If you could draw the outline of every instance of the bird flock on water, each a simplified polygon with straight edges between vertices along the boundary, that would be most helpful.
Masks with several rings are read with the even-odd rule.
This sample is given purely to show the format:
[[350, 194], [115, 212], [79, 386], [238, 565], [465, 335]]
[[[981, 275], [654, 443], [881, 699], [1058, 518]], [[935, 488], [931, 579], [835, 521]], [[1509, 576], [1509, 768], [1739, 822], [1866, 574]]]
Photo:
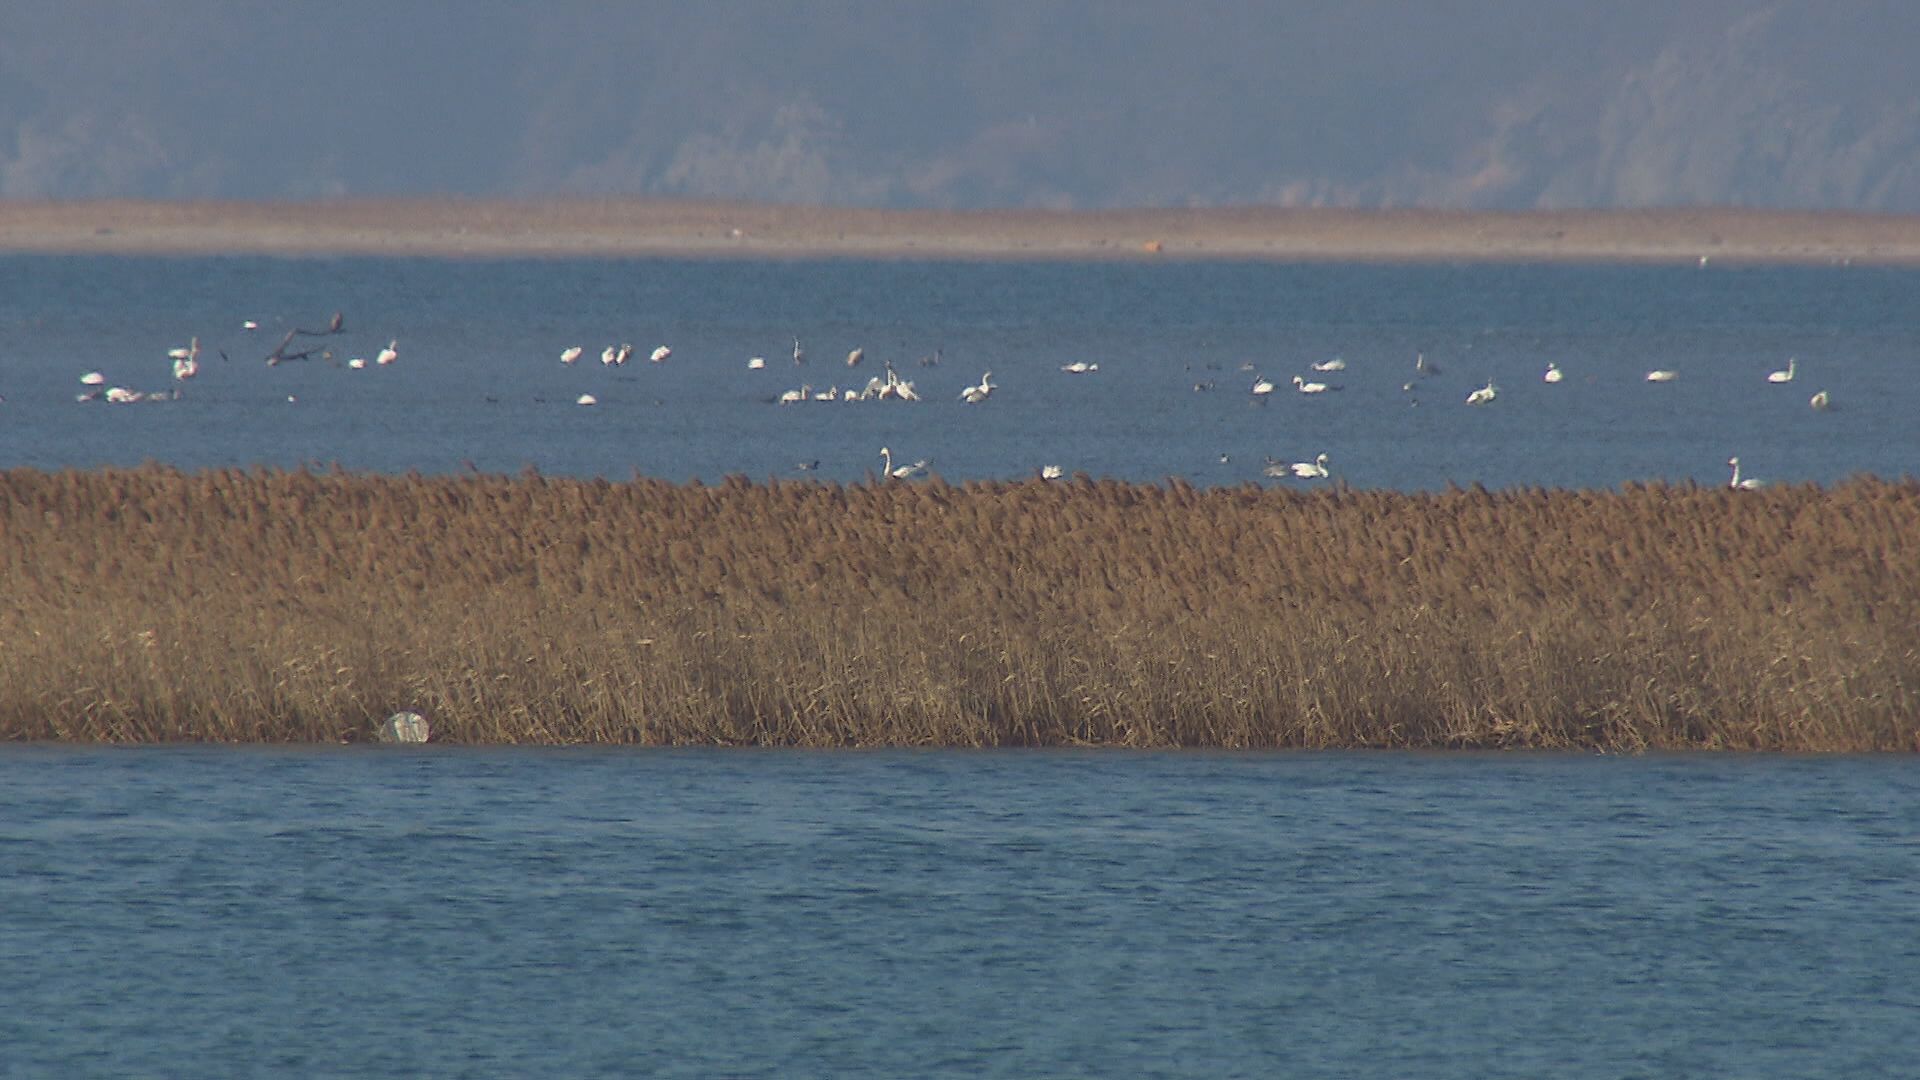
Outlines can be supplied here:
[[[318, 361], [349, 370], [389, 367], [401, 359], [399, 338], [391, 336], [369, 361], [359, 354], [340, 360], [333, 345], [346, 333], [344, 313], [335, 312], [322, 328], [291, 327], [262, 358], [268, 367], [299, 361]], [[202, 339], [194, 334], [186, 344], [165, 349], [172, 379], [164, 388], [140, 389], [114, 382], [101, 370], [82, 373], [77, 401], [122, 404], [181, 400], [184, 386], [202, 373]], [[916, 380], [903, 377], [891, 359], [881, 360], [881, 371], [861, 382], [817, 388], [810, 381], [763, 399], [783, 407], [805, 403], [922, 402]], [[1268, 456], [1260, 475], [1271, 479], [1314, 481], [1331, 479], [1331, 455], [1323, 450], [1308, 459], [1290, 461]], [[1340, 392], [1344, 386], [1324, 379], [1348, 370], [1348, 361], [1338, 356], [1308, 364], [1308, 373], [1291, 375], [1290, 383], [1296, 393], [1310, 398]], [[879, 448], [884, 480], [907, 480], [928, 474], [931, 462], [925, 458], [896, 462], [890, 446]], [[986, 404], [1001, 389], [990, 370], [952, 396], [963, 405]], [[1280, 384], [1248, 362], [1240, 367], [1252, 376], [1247, 392], [1253, 404], [1267, 404]], [[598, 350], [602, 367], [623, 368], [637, 352], [633, 343], [608, 343]], [[1739, 455], [1729, 456], [1729, 489], [1747, 491], [1765, 487], [1765, 480], [1743, 474]], [[1415, 378], [1401, 386], [1412, 394], [1423, 380], [1439, 375], [1440, 366], [1421, 352], [1413, 360]], [[1465, 405], [1482, 407], [1494, 404], [1501, 394], [1493, 379], [1466, 394]], [[1796, 357], [1789, 357], [1784, 368], [1765, 373], [1765, 382], [1787, 386], [1801, 377]], [[1078, 377], [1098, 375], [1101, 369], [1096, 361], [1075, 360], [1057, 365], [1062, 374]], [[1677, 368], [1654, 368], [1644, 373], [1646, 383], [1671, 385], [1681, 378]], [[572, 367], [589, 354], [587, 346], [572, 343], [557, 353], [560, 364]], [[1824, 413], [1835, 407], [1830, 391], [1820, 388], [1808, 400], [1809, 408]], [[1569, 375], [1556, 361], [1541, 372], [1542, 383], [1560, 385]], [[675, 354], [670, 346], [660, 343], [646, 354], [650, 364], [665, 365]], [[1064, 477], [1064, 466], [1051, 462], [1036, 467], [1033, 475], [1045, 481]], [[866, 348], [857, 346], [846, 353], [843, 368], [854, 369], [866, 362]], [[793, 368], [805, 368], [808, 352], [795, 336], [790, 353]], [[944, 354], [937, 349], [917, 361], [922, 368], [938, 367]], [[585, 391], [574, 399], [579, 406], [598, 406], [599, 396]], [[745, 362], [749, 371], [767, 370], [766, 358], [755, 355]], [[1205, 379], [1192, 385], [1195, 392], [1214, 391], [1218, 380]], [[242, 333], [257, 333], [261, 324], [251, 318], [240, 323]], [[796, 464], [797, 471], [816, 471], [818, 460]], [[216, 352], [223, 361], [230, 357], [223, 348]]]

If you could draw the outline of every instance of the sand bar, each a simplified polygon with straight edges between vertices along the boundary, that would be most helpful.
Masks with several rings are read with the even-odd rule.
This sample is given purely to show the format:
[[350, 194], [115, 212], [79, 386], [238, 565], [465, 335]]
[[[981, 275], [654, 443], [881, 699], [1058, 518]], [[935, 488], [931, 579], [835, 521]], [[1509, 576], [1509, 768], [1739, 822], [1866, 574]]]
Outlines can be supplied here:
[[1720, 209], [1516, 212], [1246, 208], [1097, 211], [903, 211], [640, 199], [593, 200], [351, 199], [313, 202], [0, 201], [0, 253], [363, 255], [463, 257], [603, 257], [676, 256], [1045, 259], [1493, 260], [1693, 262], [1920, 263], [1920, 216]]

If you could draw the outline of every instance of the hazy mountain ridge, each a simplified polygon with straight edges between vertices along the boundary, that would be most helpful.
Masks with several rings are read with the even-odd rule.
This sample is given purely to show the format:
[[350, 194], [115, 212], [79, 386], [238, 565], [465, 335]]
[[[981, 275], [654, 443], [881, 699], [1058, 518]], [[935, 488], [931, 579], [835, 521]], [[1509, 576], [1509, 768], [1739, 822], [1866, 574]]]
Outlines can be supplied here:
[[1166, 9], [983, 0], [922, 10], [843, 1], [606, 8], [577, 1], [456, 18], [444, 6], [347, 0], [319, 12], [180, 0], [161, 18], [145, 6], [94, 1], [0, 12], [0, 197], [280, 198], [445, 193], [478, 195], [635, 194], [894, 207], [1281, 205], [1424, 206], [1506, 209], [1714, 204], [1920, 212], [1920, 76], [1904, 55], [1920, 36], [1920, 11], [1881, 1], [1836, 12], [1809, 2], [1579, 5], [1495, 0], [1464, 16], [1380, 2], [1278, 12], [1211, 2]]

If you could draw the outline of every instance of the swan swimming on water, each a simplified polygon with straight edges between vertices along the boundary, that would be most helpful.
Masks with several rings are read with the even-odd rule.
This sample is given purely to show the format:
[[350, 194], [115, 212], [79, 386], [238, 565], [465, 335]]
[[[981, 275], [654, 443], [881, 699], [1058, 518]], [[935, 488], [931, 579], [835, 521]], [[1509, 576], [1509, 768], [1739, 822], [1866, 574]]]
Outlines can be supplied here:
[[1765, 485], [1765, 481], [1755, 478], [1742, 478], [1740, 474], [1740, 459], [1736, 456], [1728, 458], [1728, 464], [1733, 468], [1732, 476], [1729, 482], [1729, 488], [1736, 490], [1756, 490], [1761, 488]]
[[1298, 392], [1304, 394], [1317, 394], [1326, 392], [1329, 388], [1328, 384], [1320, 382], [1306, 382], [1302, 376], [1293, 376], [1293, 382]]
[[1493, 401], [1497, 395], [1497, 388], [1491, 378], [1484, 386], [1471, 392], [1466, 399], [1466, 403], [1470, 405], [1480, 405]]
[[1337, 357], [1324, 361], [1310, 364], [1311, 369], [1317, 372], [1331, 372], [1344, 371], [1347, 365], [1343, 358]]
[[1809, 400], [1810, 407], [1816, 411], [1827, 411], [1832, 407], [1829, 393], [1824, 389], [1815, 393]]
[[1563, 377], [1563, 372], [1558, 368], [1557, 363], [1550, 363], [1542, 377], [1544, 382], [1551, 383], [1558, 383], [1562, 381]]
[[1790, 356], [1787, 368], [1771, 372], [1767, 376], [1767, 382], [1778, 384], [1790, 382], [1794, 380], [1796, 373], [1796, 358]]
[[890, 449], [883, 446], [880, 451], [883, 457], [883, 471], [887, 477], [894, 479], [907, 479], [922, 472], [927, 468], [929, 463], [925, 458], [910, 464], [904, 464], [897, 467], [893, 465], [893, 461]]
[[991, 371], [984, 374], [980, 384], [967, 386], [960, 394], [961, 399], [968, 403], [980, 403], [987, 399], [995, 387], [990, 381]]
[[1330, 475], [1327, 465], [1329, 460], [1329, 455], [1322, 451], [1313, 462], [1296, 462], [1290, 464], [1289, 469], [1292, 476], [1303, 479], [1312, 479], [1325, 478]]
[[1678, 377], [1678, 372], [1670, 369], [1657, 369], [1646, 373], [1645, 380], [1649, 382], [1662, 383], [1675, 381]]
[[583, 348], [580, 346], [572, 346], [562, 351], [559, 362], [570, 365], [576, 362], [583, 353]]

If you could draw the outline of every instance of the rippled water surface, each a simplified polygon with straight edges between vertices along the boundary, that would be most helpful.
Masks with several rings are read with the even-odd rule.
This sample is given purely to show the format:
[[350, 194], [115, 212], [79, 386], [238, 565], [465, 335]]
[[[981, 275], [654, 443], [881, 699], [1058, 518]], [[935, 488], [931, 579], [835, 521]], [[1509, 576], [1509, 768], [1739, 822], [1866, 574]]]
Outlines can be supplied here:
[[0, 1075], [767, 1076], [1862, 1077], [1906, 1074], [1920, 1049], [1920, 772], [1896, 758], [874, 753], [182, 748], [122, 750], [0, 746]]
[[[954, 480], [1026, 477], [1043, 465], [1144, 482], [1179, 476], [1204, 485], [1258, 481], [1267, 456], [1291, 463], [1328, 452], [1334, 476], [1360, 487], [1434, 490], [1448, 483], [1598, 487], [1655, 479], [1725, 483], [1730, 454], [1763, 480], [1832, 482], [1862, 471], [1889, 477], [1920, 473], [1920, 270], [1879, 268], [1193, 263], [997, 263], [6, 257], [0, 270], [0, 467], [167, 463], [188, 466], [331, 463], [368, 471], [482, 471], [715, 480], [729, 474], [856, 480], [879, 468], [883, 445]], [[86, 371], [133, 390], [166, 390], [173, 382], [165, 352], [197, 334], [206, 348], [184, 400], [130, 407], [75, 403]], [[889, 361], [923, 401], [776, 406], [785, 390], [861, 387]], [[289, 328], [321, 328], [336, 309], [345, 315], [345, 333], [295, 342], [332, 348], [333, 358], [266, 366], [264, 358]], [[633, 343], [635, 360], [617, 370], [596, 362], [603, 345]], [[999, 389], [980, 406], [958, 400], [989, 369]], [[1292, 392], [1296, 374], [1341, 388], [1312, 398]], [[1247, 392], [1259, 376], [1278, 384], [1265, 407]], [[1499, 396], [1474, 408], [1465, 397], [1491, 379]], [[370, 362], [394, 338], [401, 358], [386, 369]], [[1347, 369], [1317, 377], [1308, 365], [1338, 357]], [[1669, 385], [1644, 381], [1655, 367], [1680, 372]], [[1797, 356], [1793, 383], [1765, 381]], [[1440, 374], [1417, 376], [1413, 359], [1423, 352]], [[1827, 414], [1808, 407], [1820, 389], [1836, 404]], [[587, 354], [571, 368], [557, 358], [575, 344]], [[797, 336], [810, 357], [802, 369], [789, 359]], [[1540, 379], [1550, 361], [1567, 375], [1557, 386]], [[1100, 365], [1097, 374], [1062, 373], [1074, 361]], [[662, 343], [673, 351], [664, 365], [645, 360]], [[857, 370], [843, 362], [857, 346], [867, 357]]]

